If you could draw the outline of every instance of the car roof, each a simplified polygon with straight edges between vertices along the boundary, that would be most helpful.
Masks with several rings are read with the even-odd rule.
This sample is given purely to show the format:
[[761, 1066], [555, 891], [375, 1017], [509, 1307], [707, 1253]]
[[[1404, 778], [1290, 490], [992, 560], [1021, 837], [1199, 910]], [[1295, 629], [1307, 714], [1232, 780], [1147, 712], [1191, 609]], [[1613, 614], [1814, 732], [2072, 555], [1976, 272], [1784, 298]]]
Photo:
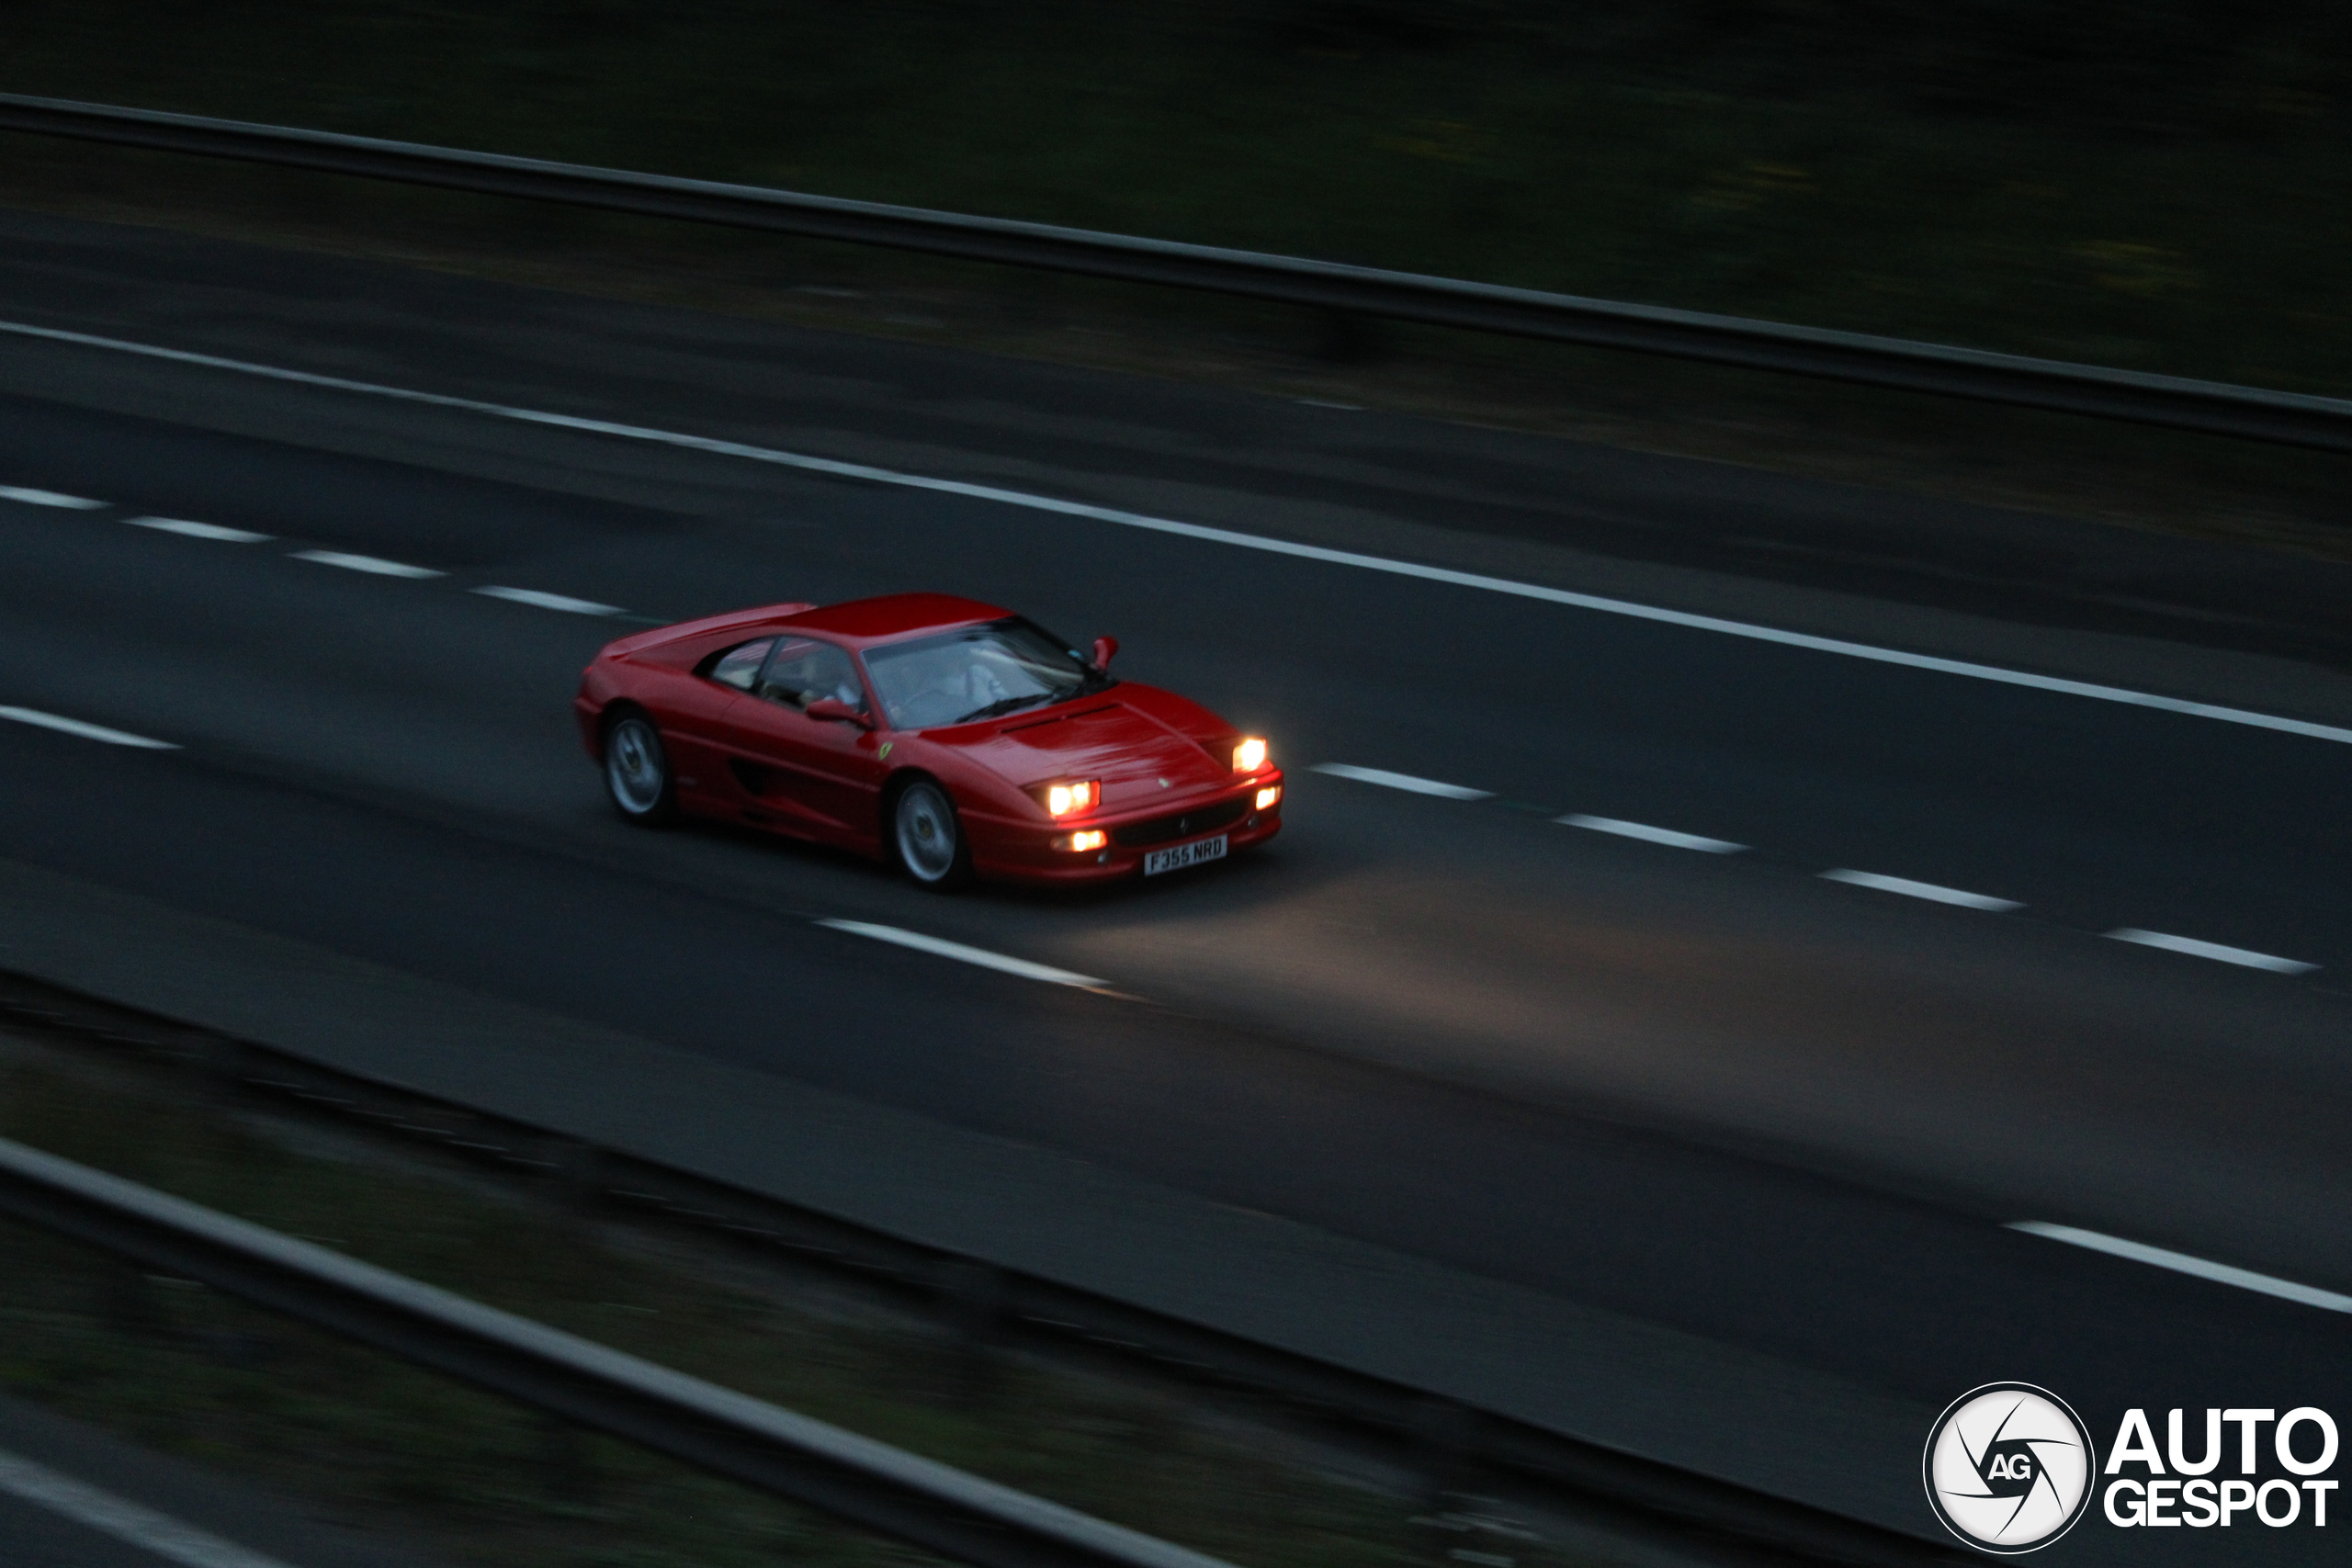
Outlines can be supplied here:
[[859, 643], [886, 641], [909, 635], [1004, 619], [1012, 612], [978, 601], [943, 593], [908, 592], [846, 602], [794, 614], [781, 623], [781, 627], [812, 632]]

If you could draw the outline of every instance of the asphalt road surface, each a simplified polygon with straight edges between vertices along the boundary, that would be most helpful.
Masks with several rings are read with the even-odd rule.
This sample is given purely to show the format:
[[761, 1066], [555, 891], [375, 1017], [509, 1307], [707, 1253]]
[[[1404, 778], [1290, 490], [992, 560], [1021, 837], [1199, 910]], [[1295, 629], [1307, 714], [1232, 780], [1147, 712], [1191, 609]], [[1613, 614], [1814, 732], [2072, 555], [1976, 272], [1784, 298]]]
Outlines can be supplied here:
[[[2068, 1223], [2335, 1291], [2352, 1290], [2343, 1223], [2352, 1083], [2352, 744], [1824, 651], [1030, 508], [51, 344], [15, 341], [0, 427], [0, 703], [35, 716], [0, 725], [0, 853], [692, 1050], [1069, 1152], [1202, 1193], [1774, 1354], [1934, 1404], [1996, 1377], [2061, 1384], [2077, 1403], [2352, 1408], [2343, 1314], [2016, 1233], [2008, 1221]], [[565, 705], [582, 663], [637, 621], [922, 587], [998, 600], [1075, 637], [1120, 637], [1118, 673], [1182, 690], [1272, 739], [1292, 780], [1284, 839], [1251, 861], [1081, 897], [926, 896], [862, 862], [714, 827], [646, 835], [612, 819]], [[1101, 978], [1116, 997], [1035, 982], [820, 927], [824, 918], [876, 922]], [[562, 596], [613, 615], [487, 596], [484, 588]], [[77, 390], [41, 397], [29, 364]]]

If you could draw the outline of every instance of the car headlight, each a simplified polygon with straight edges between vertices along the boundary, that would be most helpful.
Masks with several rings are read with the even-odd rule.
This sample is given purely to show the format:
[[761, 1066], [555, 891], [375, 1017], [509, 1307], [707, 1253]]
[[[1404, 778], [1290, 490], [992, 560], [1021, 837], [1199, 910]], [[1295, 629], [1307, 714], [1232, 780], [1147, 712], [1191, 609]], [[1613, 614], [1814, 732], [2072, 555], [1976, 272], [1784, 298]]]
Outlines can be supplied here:
[[1033, 792], [1050, 816], [1057, 818], [1072, 814], [1091, 810], [1100, 803], [1101, 790], [1099, 781], [1058, 781], [1036, 787]]
[[1232, 755], [1232, 767], [1235, 772], [1252, 773], [1264, 766], [1268, 756], [1268, 743], [1263, 738], [1243, 738], [1235, 745]]

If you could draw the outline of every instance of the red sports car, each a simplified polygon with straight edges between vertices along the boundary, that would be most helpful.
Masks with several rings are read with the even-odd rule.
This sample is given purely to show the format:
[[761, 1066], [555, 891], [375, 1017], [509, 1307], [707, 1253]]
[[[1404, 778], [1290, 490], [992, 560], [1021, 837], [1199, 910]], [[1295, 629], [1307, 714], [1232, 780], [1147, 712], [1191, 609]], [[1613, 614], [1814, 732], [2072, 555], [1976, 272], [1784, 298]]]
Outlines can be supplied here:
[[999, 607], [947, 595], [911, 592], [831, 605], [777, 604], [685, 623], [614, 641], [586, 668], [575, 705], [583, 739], [623, 818], [650, 826], [685, 811], [891, 858], [919, 885], [945, 889], [977, 874], [1048, 882], [1097, 881], [1180, 869], [1261, 845], [1280, 831], [1283, 774], [1270, 764], [1267, 744], [1180, 695], [1108, 674], [1115, 640], [1100, 637], [1086, 655], [1029, 621]]

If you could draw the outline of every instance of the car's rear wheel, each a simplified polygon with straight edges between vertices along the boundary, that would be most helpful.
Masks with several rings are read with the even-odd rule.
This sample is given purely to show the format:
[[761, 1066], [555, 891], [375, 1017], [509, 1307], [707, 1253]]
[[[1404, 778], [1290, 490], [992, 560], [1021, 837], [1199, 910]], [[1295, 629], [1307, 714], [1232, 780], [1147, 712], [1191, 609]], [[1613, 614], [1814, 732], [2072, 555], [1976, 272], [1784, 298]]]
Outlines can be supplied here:
[[928, 779], [916, 779], [899, 790], [892, 805], [890, 840], [898, 863], [909, 877], [924, 887], [944, 891], [961, 885], [969, 877], [969, 856], [955, 807], [943, 786]]
[[664, 824], [675, 816], [675, 786], [663, 745], [651, 718], [641, 712], [627, 712], [607, 727], [605, 742], [605, 770], [609, 796], [618, 815], [632, 824], [650, 827]]

